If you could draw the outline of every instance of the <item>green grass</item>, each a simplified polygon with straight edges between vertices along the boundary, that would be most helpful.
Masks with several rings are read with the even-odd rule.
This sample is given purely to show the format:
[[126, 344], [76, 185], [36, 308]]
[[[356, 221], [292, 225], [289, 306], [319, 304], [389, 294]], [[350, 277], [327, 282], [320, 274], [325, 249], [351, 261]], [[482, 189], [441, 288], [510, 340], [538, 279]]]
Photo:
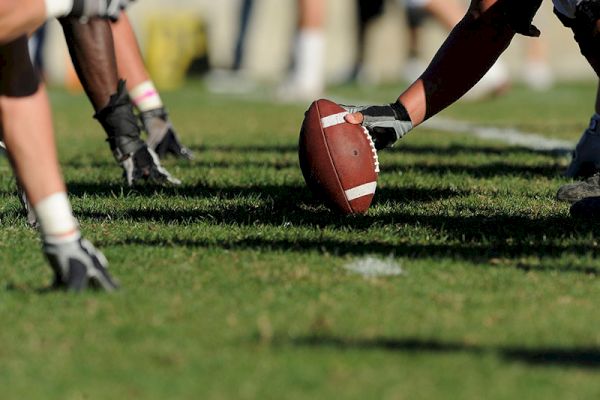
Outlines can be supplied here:
[[[185, 183], [177, 189], [125, 188], [86, 100], [57, 91], [52, 93], [61, 157], [73, 204], [87, 237], [103, 249], [124, 289], [115, 295], [39, 293], [52, 277], [39, 251], [38, 236], [24, 225], [6, 161], [0, 161], [0, 399], [228, 398], [523, 399], [596, 399], [600, 394], [600, 260], [597, 255], [600, 229], [594, 222], [573, 222], [566, 206], [553, 199], [568, 160], [556, 155], [481, 141], [466, 135], [417, 130], [392, 151], [381, 153], [382, 169], [376, 202], [367, 215], [347, 218], [336, 216], [315, 202], [306, 190], [297, 165], [296, 141], [304, 107], [208, 95], [198, 83], [164, 96], [183, 140], [194, 148], [198, 159], [190, 163], [169, 161], [165, 165]], [[593, 84], [573, 84], [542, 95], [518, 88], [503, 98], [480, 104], [460, 104], [443, 113], [446, 117], [499, 126], [512, 126], [574, 141], [587, 124], [594, 96]], [[348, 272], [342, 266], [366, 255], [393, 259], [407, 272], [400, 277], [366, 279]], [[335, 90], [337, 97], [392, 100], [401, 88], [389, 87], [373, 90], [345, 87]]]

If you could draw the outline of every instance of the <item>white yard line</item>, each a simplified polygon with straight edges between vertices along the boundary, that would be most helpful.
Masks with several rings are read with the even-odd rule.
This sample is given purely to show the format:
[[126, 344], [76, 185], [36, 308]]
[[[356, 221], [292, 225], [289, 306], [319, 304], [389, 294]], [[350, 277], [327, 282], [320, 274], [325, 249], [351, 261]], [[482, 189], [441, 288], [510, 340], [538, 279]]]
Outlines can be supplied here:
[[[571, 153], [575, 146], [576, 142], [552, 138], [542, 134], [522, 131], [516, 128], [505, 128], [475, 124], [475, 123], [436, 116], [425, 122], [421, 126], [425, 128], [433, 129], [456, 134], [464, 134], [476, 137], [480, 139], [504, 143], [513, 146], [520, 147], [535, 151], [553, 152], [566, 155]], [[340, 104], [379, 104], [379, 102], [367, 101], [356, 101], [345, 99]]]
[[480, 139], [500, 142], [515, 146], [521, 147], [536, 151], [548, 151], [567, 154], [571, 152], [575, 145], [575, 142], [553, 138], [537, 133], [525, 132], [515, 128], [502, 128], [498, 127], [477, 125], [472, 123], [439, 117], [436, 117], [422, 124], [423, 127], [451, 133], [462, 134], [468, 134]]
[[[504, 128], [492, 126], [481, 125], [470, 122], [441, 117], [434, 117], [422, 125], [423, 127], [438, 130], [449, 133], [467, 135], [475, 137], [479, 139], [504, 143], [512, 146], [525, 148], [533, 151], [548, 152], [553, 152], [558, 154], [567, 155], [574, 149], [576, 142], [549, 137], [540, 133], [528, 132], [522, 131], [516, 128]], [[365, 105], [363, 104], [379, 104], [382, 102], [376, 101], [351, 99], [332, 96], [328, 96], [331, 100], [343, 104]], [[253, 93], [249, 95], [239, 97], [250, 101], [277, 102], [274, 96]], [[309, 102], [303, 101], [291, 101], [286, 104], [291, 104], [304, 105], [308, 108]]]

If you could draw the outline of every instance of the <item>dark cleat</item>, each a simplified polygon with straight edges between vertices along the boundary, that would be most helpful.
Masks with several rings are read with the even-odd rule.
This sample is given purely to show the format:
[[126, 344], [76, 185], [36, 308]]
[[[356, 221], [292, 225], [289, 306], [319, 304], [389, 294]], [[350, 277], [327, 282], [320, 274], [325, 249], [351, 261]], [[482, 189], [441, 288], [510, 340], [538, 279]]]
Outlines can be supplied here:
[[600, 196], [600, 172], [582, 181], [561, 186], [557, 193], [557, 200], [574, 203], [588, 197], [593, 197]]
[[600, 219], [600, 197], [589, 197], [581, 200], [575, 203], [571, 206], [570, 213], [573, 218], [589, 220], [594, 220], [596, 221]]

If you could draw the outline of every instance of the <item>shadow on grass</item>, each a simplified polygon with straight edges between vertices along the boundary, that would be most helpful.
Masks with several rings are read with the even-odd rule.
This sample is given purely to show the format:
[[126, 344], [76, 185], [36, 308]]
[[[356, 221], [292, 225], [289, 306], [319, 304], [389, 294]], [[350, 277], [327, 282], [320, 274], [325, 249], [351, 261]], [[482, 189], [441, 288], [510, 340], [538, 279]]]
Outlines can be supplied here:
[[[189, 165], [198, 168], [239, 168], [256, 167], [273, 168], [277, 170], [291, 168], [298, 168], [298, 163], [296, 159], [297, 146], [293, 144], [283, 144], [279, 145], [223, 146], [202, 146], [192, 149], [197, 155], [196, 160]], [[527, 165], [514, 162], [493, 162], [476, 165], [465, 163], [455, 163], [441, 162], [437, 163], [417, 162], [406, 164], [392, 160], [388, 160], [382, 164], [382, 172], [412, 172], [433, 174], [437, 175], [450, 173], [467, 175], [478, 178], [482, 178], [498, 176], [513, 176], [522, 175], [526, 177], [548, 176], [558, 176], [563, 172], [564, 166], [557, 162], [549, 162], [538, 165]], [[539, 151], [518, 147], [502, 147], [463, 145], [453, 144], [449, 146], [414, 145], [407, 142], [392, 149], [386, 150], [386, 153], [400, 156], [470, 156], [515, 155], [525, 156], [533, 154], [543, 154], [556, 158], [555, 152], [549, 151]], [[111, 159], [93, 160], [82, 160], [78, 158], [73, 158], [65, 163], [66, 167], [77, 168], [87, 167], [102, 168], [118, 167]], [[239, 159], [240, 155], [247, 156], [252, 153], [264, 155], [269, 153], [279, 159], [264, 160]], [[220, 160], [211, 160], [211, 154], [216, 152], [228, 153], [232, 159]], [[293, 160], [282, 159], [282, 156], [293, 156]], [[203, 152], [210, 156], [203, 156]]]
[[[263, 185], [255, 187], [188, 187], [137, 192], [151, 196], [156, 193], [214, 200], [214, 205], [209, 202], [199, 209], [175, 208], [167, 201], [149, 207], [99, 211], [80, 210], [78, 216], [94, 220], [118, 220], [188, 226], [207, 221], [214, 225], [255, 228], [256, 232], [249, 232], [217, 242], [203, 238], [167, 237], [106, 242], [102, 245], [126, 244], [155, 246], [218, 247], [233, 249], [266, 249], [286, 251], [321, 251], [339, 255], [392, 254], [401, 257], [440, 257], [488, 263], [491, 258], [510, 259], [506, 263], [524, 270], [559, 270], [597, 275], [600, 271], [592, 266], [541, 265], [518, 259], [532, 256], [544, 259], [569, 255], [577, 258], [583, 254], [595, 256], [597, 248], [590, 245], [590, 240], [578, 240], [573, 237], [599, 237], [600, 227], [592, 222], [576, 221], [565, 215], [537, 217], [522, 213], [514, 214], [492, 213], [474, 210], [474, 215], [451, 215], [429, 211], [424, 207], [415, 209], [413, 204], [469, 195], [470, 193], [451, 188], [383, 188], [378, 194], [380, 202], [390, 201], [398, 205], [390, 210], [382, 209], [363, 215], [347, 217], [337, 215], [320, 206], [316, 206], [309, 192], [295, 185]], [[86, 183], [70, 188], [74, 196], [90, 193], [109, 195], [110, 188], [96, 183]], [[422, 240], [405, 236], [412, 227], [431, 232], [433, 239]], [[369, 234], [385, 226], [388, 230], [385, 236]], [[331, 232], [325, 238], [322, 234], [323, 229]], [[412, 204], [411, 210], [402, 204]]]
[[275, 346], [287, 346], [317, 348], [330, 348], [343, 351], [350, 350], [359, 350], [370, 351], [377, 350], [404, 353], [465, 353], [474, 355], [493, 354], [507, 361], [515, 361], [537, 366], [554, 366], [588, 368], [596, 369], [600, 367], [600, 347], [577, 347], [573, 348], [551, 347], [533, 348], [493, 346], [479, 346], [456, 342], [446, 342], [435, 340], [426, 340], [414, 338], [399, 339], [380, 337], [364, 339], [360, 338], [345, 338], [333, 336], [307, 336], [287, 339], [276, 337], [271, 344]]
[[566, 256], [579, 257], [590, 252], [589, 245], [541, 245], [537, 243], [531, 243], [527, 245], [511, 245], [443, 244], [431, 244], [405, 243], [397, 241], [381, 242], [376, 239], [360, 239], [363, 235], [357, 234], [356, 240], [278, 238], [274, 237], [265, 237], [259, 232], [254, 235], [241, 238], [213, 239], [202, 238], [192, 239], [164, 235], [153, 238], [106, 239], [98, 238], [95, 242], [101, 247], [120, 246], [177, 247], [202, 248], [218, 248], [230, 250], [248, 250], [298, 252], [314, 251], [342, 256], [354, 256], [377, 255], [384, 257], [392, 256], [405, 258], [436, 259], [442, 258], [466, 261], [474, 263], [490, 264], [490, 260], [500, 257], [503, 261], [496, 267], [501, 268], [514, 268], [524, 271], [548, 271], [583, 274], [593, 276], [600, 276], [600, 267], [589, 265], [577, 265], [561, 263], [541, 263], [535, 260], [521, 259], [528, 257], [537, 257], [550, 260], [554, 257]]
[[[467, 156], [482, 155], [528, 155], [537, 154], [546, 155], [554, 157], [559, 157], [563, 155], [553, 150], [537, 150], [514, 146], [492, 146], [482, 145], [480, 146], [471, 144], [465, 145], [455, 143], [445, 146], [439, 146], [415, 144], [408, 141], [403, 141], [393, 148], [386, 149], [384, 153], [405, 154], [428, 156], [450, 156], [463, 155]], [[192, 147], [192, 150], [198, 153], [222, 152], [236, 154], [261, 153], [283, 154], [288, 153], [297, 154], [298, 148], [294, 142], [293, 144], [239, 145], [241, 146], [221, 145], [212, 145]]]
[[[298, 208], [298, 204], [317, 205], [317, 200], [303, 184], [284, 184], [280, 185], [272, 184], [262, 184], [254, 186], [238, 186], [234, 185], [222, 186], [185, 185], [178, 187], [158, 187], [150, 185], [144, 185], [133, 188], [124, 188], [121, 184], [110, 182], [72, 182], [67, 185], [70, 196], [77, 197], [93, 196], [110, 197], [122, 194], [135, 194], [150, 197], [154, 195], [222, 200], [227, 200], [245, 198], [260, 198], [268, 200], [284, 212]], [[391, 202], [405, 203], [410, 202], [427, 202], [436, 200], [469, 195], [470, 191], [457, 188], [430, 188], [410, 186], [401, 187], [382, 187], [377, 190], [377, 203]], [[328, 213], [331, 218], [334, 214]]]
[[[399, 172], [408, 173], [427, 174], [436, 176], [448, 174], [469, 176], [475, 178], [486, 178], [512, 176], [519, 176], [524, 178], [553, 177], [560, 176], [564, 170], [564, 166], [558, 162], [535, 165], [528, 165], [511, 162], [495, 162], [479, 164], [436, 162], [414, 162], [410, 163], [390, 160], [381, 163], [382, 174]], [[275, 170], [290, 169], [297, 169], [300, 175], [298, 160], [283, 160], [279, 159], [265, 160], [238, 159], [226, 160], [213, 160], [207, 159], [194, 161], [194, 167], [205, 169], [220, 168], [234, 170], [243, 170], [247, 168], [267, 168]]]
[[564, 166], [559, 163], [547, 163], [539, 165], [531, 165], [519, 164], [511, 162], [494, 162], [474, 165], [472, 164], [450, 163], [438, 162], [440, 163], [423, 163], [419, 162], [410, 164], [400, 164], [392, 162], [390, 163], [382, 163], [382, 172], [396, 172], [415, 173], [437, 175], [451, 174], [462, 175], [466, 175], [476, 178], [486, 178], [512, 176], [518, 176], [524, 178], [549, 177], [558, 177], [564, 170]]

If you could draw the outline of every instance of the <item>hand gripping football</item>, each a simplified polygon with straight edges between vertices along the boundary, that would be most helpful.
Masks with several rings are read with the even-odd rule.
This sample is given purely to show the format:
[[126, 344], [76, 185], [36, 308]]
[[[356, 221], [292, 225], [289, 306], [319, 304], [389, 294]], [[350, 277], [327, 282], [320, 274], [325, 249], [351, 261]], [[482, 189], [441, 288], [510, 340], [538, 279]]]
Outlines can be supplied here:
[[299, 144], [299, 161], [306, 183], [315, 195], [324, 201], [331, 209], [346, 214], [366, 213], [372, 201], [376, 189], [379, 166], [377, 154], [374, 144], [368, 132], [364, 127], [347, 123], [344, 118], [348, 113], [336, 103], [323, 99], [314, 102], [306, 113], [301, 130]]

